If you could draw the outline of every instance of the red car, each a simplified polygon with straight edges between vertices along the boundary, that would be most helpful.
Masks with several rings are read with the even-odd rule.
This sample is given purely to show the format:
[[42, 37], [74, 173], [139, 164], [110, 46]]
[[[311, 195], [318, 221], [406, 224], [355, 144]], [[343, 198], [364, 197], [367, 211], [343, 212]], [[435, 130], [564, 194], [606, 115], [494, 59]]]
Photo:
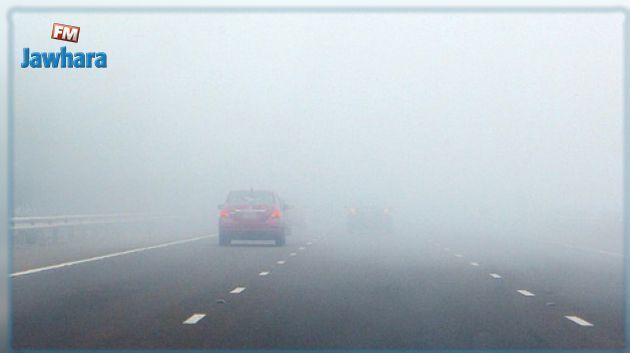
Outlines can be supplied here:
[[225, 204], [219, 205], [219, 244], [223, 246], [230, 245], [232, 240], [274, 240], [277, 246], [284, 246], [286, 234], [290, 231], [284, 212], [289, 208], [278, 196], [275, 192], [256, 190], [230, 191]]

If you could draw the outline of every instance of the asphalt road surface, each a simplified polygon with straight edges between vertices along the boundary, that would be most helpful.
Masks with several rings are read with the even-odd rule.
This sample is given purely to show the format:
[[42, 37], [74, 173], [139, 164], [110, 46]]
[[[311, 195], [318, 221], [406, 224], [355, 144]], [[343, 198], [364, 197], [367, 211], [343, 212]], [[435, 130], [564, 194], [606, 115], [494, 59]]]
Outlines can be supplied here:
[[449, 237], [408, 233], [393, 235], [377, 234], [349, 235], [339, 231], [326, 233], [308, 232], [288, 238], [287, 246], [279, 248], [262, 244], [248, 243], [220, 248], [214, 234], [183, 241], [162, 243], [111, 253], [14, 273], [11, 280], [13, 315], [12, 331], [14, 348], [312, 348], [430, 349], [515, 348], [620, 348], [624, 346], [622, 256], [616, 253], [549, 243], [490, 238], [465, 240]]

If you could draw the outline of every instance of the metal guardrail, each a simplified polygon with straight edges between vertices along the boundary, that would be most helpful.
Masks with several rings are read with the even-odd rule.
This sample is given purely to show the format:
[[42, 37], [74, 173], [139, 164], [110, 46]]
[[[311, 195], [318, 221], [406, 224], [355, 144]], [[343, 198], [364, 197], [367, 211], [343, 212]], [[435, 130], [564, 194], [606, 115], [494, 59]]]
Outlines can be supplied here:
[[145, 221], [155, 219], [160, 219], [161, 215], [149, 214], [94, 214], [90, 215], [69, 215], [47, 216], [17, 217], [12, 218], [12, 229], [16, 231], [20, 230], [64, 227], [84, 225], [123, 223]]

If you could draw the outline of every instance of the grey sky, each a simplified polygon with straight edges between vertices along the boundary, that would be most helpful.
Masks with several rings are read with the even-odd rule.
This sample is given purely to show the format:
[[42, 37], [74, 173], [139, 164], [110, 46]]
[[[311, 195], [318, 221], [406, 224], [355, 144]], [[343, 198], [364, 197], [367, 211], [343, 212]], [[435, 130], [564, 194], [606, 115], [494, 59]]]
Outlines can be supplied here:
[[[164, 207], [212, 212], [230, 188], [274, 188], [295, 204], [332, 214], [361, 198], [389, 205], [399, 214], [431, 227], [494, 229], [524, 223], [535, 226], [569, 219], [619, 230], [622, 192], [622, 15], [547, 15], [329, 14], [71, 15], [18, 14], [15, 18], [15, 63], [19, 65], [23, 47], [41, 51], [55, 51], [64, 44], [72, 51], [105, 51], [109, 57], [107, 70], [15, 70], [16, 205], [29, 204], [45, 213], [118, 211]], [[53, 21], [81, 26], [80, 43], [70, 44], [49, 39]]]

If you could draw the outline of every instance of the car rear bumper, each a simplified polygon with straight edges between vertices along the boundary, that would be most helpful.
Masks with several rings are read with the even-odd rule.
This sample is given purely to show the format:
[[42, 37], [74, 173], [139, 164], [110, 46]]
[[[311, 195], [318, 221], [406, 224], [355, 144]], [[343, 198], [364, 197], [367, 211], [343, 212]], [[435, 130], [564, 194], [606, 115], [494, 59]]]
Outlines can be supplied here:
[[223, 225], [219, 227], [220, 233], [227, 235], [232, 239], [261, 240], [272, 240], [284, 234], [284, 226], [270, 225], [262, 227], [258, 226], [256, 227], [236, 225]]

